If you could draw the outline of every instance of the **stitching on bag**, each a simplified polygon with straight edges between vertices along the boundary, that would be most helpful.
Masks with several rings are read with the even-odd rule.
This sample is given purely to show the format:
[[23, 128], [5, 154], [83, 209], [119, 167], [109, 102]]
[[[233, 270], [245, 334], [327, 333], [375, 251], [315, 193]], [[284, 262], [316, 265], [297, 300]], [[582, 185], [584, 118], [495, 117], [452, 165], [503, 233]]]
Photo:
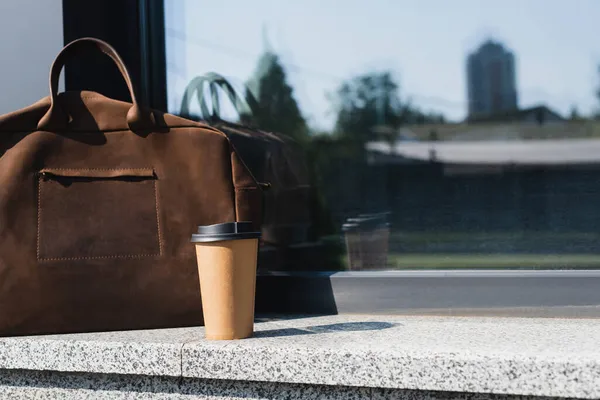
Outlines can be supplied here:
[[53, 170], [70, 170], [74, 171], [79, 170], [104, 170], [108, 171], [117, 170], [154, 170], [151, 168], [126, 168], [128, 167], [120, 168], [57, 168], [49, 167], [44, 169]]
[[104, 256], [82, 257], [76, 257], [54, 258], [49, 258], [39, 259], [38, 261], [44, 262], [47, 261], [66, 261], [81, 260], [100, 259], [104, 259], [127, 258], [138, 258], [158, 256], [161, 254], [142, 254], [140, 255], [116, 255]]
[[38, 194], [37, 217], [37, 229], [36, 252], [36, 257], [39, 261], [40, 259], [40, 242], [41, 220], [41, 196], [42, 184], [42, 180], [41, 176], [38, 176]]
[[[162, 256], [162, 242], [159, 218], [158, 196], [156, 186], [156, 178], [153, 182], [154, 185], [155, 205], [157, 221], [157, 232], [159, 244], [159, 253], [149, 254], [116, 255], [81, 257], [70, 257], [40, 258], [40, 243], [41, 221], [41, 213], [42, 209], [41, 202], [42, 183], [43, 181], [41, 176], [38, 176], [38, 200], [37, 231], [36, 257], [39, 262], [62, 261], [72, 261], [83, 260], [104, 259], [133, 258], [131, 259], [149, 257]], [[62, 170], [111, 170], [134, 169], [140, 170], [147, 169], [154, 171], [153, 168], [72, 168], [49, 168], [47, 169]]]
[[157, 188], [157, 180], [154, 180], [154, 185], [155, 205], [156, 211], [157, 227], [157, 231], [159, 246], [159, 256], [162, 256], [163, 251], [162, 244], [162, 239], [160, 225], [159, 204]]
[[[72, 132], [81, 133], [105, 133], [103, 134], [112, 133], [122, 133], [131, 132], [130, 128], [119, 128], [98, 130], [100, 129], [92, 130], [92, 129], [60, 130], [52, 131], [25, 128], [23, 129], [4, 129], [3, 132], [8, 133], [24, 133], [28, 134], [38, 132], [43, 132], [58, 133], [65, 132], [74, 133]], [[166, 127], [171, 130], [180, 129], [196, 129], [200, 128], [208, 132], [214, 133], [226, 138], [226, 134], [223, 132], [202, 122], [198, 122], [195, 124], [169, 125]], [[169, 113], [164, 115], [170, 115]]]

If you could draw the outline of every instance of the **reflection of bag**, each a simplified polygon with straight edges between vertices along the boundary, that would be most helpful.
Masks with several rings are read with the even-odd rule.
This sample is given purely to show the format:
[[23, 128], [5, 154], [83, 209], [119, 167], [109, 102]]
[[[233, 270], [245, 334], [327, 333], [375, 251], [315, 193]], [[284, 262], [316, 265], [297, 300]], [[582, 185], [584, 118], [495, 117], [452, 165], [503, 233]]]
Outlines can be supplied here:
[[[193, 79], [186, 88], [181, 108], [181, 115], [190, 118], [190, 102], [195, 94], [200, 107], [201, 117], [227, 134], [243, 160], [258, 181], [270, 184], [269, 190], [265, 191], [263, 229], [263, 242], [283, 245], [307, 241], [307, 232], [310, 225], [309, 194], [310, 188], [306, 163], [302, 149], [294, 140], [283, 135], [264, 131], [245, 125], [228, 122], [221, 119], [218, 95], [218, 88], [223, 90], [239, 114], [241, 120], [249, 121], [257, 104], [249, 91], [246, 96], [241, 96], [225, 78], [214, 72]], [[204, 91], [207, 84], [211, 98], [212, 112], [209, 112]]]
[[[129, 76], [119, 56], [106, 43], [93, 39], [80, 39], [66, 46], [56, 59], [51, 70], [51, 96], [21, 110], [0, 117], [0, 334], [27, 334], [56, 332], [150, 328], [201, 324], [202, 315], [194, 247], [189, 241], [197, 225], [249, 220], [260, 224], [261, 190], [233, 149], [226, 135], [204, 124], [144, 109], [138, 106]], [[66, 60], [89, 48], [103, 51], [115, 61], [130, 88], [133, 104], [113, 100], [92, 92], [71, 92], [56, 94], [59, 72]]]

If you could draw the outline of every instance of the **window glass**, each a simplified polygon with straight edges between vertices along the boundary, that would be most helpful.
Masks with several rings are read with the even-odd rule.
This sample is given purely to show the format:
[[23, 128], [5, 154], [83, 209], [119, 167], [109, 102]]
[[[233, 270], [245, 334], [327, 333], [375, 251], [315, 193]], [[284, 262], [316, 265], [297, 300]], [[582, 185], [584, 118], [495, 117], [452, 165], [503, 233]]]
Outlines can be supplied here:
[[275, 270], [491, 269], [579, 269], [600, 267], [600, 47], [598, 22], [600, 1], [594, 0], [484, 0], [382, 0], [224, 1], [165, 0], [168, 112], [217, 124], [226, 132], [259, 182], [267, 184], [260, 268]]

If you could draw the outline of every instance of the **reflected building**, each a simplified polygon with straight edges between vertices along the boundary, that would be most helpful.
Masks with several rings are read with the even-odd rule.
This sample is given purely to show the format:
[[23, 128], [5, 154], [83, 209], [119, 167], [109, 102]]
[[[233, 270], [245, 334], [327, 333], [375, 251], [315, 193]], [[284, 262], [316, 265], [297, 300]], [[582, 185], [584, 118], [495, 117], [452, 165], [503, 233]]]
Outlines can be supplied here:
[[515, 55], [507, 49], [502, 44], [489, 40], [484, 43], [474, 52], [469, 55], [467, 61], [468, 116], [470, 120], [488, 117], [492, 115], [509, 112], [518, 109], [515, 68]]

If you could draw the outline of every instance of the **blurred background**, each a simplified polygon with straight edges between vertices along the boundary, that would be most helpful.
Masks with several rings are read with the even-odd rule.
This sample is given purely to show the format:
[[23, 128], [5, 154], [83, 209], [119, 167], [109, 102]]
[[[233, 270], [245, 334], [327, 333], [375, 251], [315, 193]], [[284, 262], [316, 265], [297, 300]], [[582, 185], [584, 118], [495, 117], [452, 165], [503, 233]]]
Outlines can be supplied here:
[[[600, 81], [599, 2], [594, 0], [518, 0], [496, 1], [373, 0], [279, 2], [272, 0], [210, 2], [165, 0], [165, 29], [168, 110], [179, 112], [185, 88], [193, 77], [213, 70], [223, 75], [239, 90], [252, 92], [260, 109], [254, 121], [259, 128], [289, 136], [301, 144], [310, 174], [309, 229], [298, 220], [299, 235], [286, 248], [275, 269], [299, 269], [558, 268], [600, 268]], [[222, 118], [235, 122], [238, 117], [231, 103], [222, 95]]]

